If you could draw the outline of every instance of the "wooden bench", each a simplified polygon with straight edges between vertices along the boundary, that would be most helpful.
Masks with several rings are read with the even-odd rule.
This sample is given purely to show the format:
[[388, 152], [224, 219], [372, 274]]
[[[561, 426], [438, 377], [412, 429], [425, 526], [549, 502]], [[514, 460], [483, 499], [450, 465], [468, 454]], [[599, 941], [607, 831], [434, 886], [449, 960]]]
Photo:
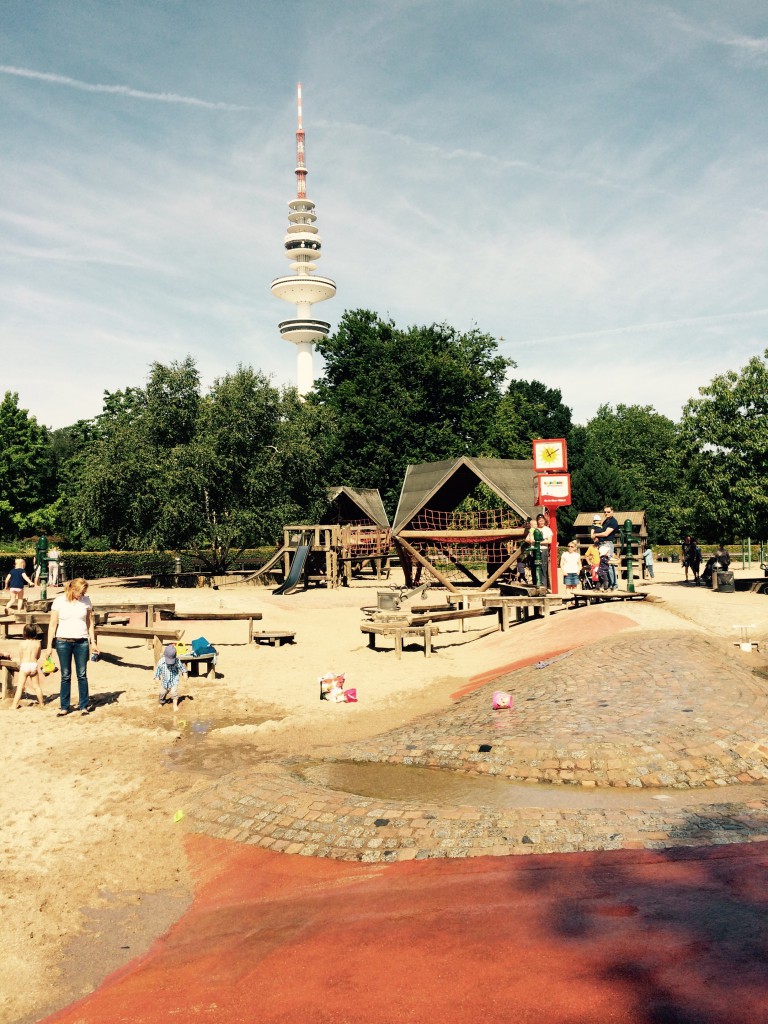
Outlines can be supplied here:
[[95, 630], [97, 645], [100, 637], [122, 637], [130, 639], [143, 639], [152, 644], [154, 653], [155, 663], [160, 659], [165, 645], [171, 642], [177, 642], [182, 639], [185, 631], [164, 628], [160, 625], [145, 627], [137, 627], [109, 625], [96, 625]]
[[2, 628], [2, 639], [8, 639], [8, 635], [9, 627], [13, 625], [21, 625], [13, 615], [4, 615], [0, 617], [0, 628]]
[[215, 679], [215, 654], [205, 654], [201, 655], [186, 654], [178, 656], [178, 660], [188, 667], [189, 673], [191, 677], [199, 677], [201, 665], [205, 668], [205, 679], [209, 678], [212, 674]]
[[573, 597], [573, 601], [574, 607], [578, 607], [582, 604], [586, 605], [605, 602], [609, 603], [621, 601], [634, 600], [645, 600], [648, 595], [644, 592], [639, 593], [622, 591], [618, 592], [612, 591], [599, 592], [589, 591], [575, 591]]
[[4, 658], [0, 660], [0, 671], [2, 674], [1, 689], [2, 687], [2, 696], [0, 699], [5, 700], [8, 689], [15, 690], [15, 685], [13, 681], [13, 676], [18, 672], [20, 667], [18, 662], [11, 659]]
[[160, 608], [160, 620], [189, 621], [239, 621], [244, 620], [248, 622], [248, 644], [253, 641], [253, 620], [261, 620], [263, 616], [261, 612], [230, 612], [220, 611], [193, 612], [169, 611]]
[[380, 624], [370, 623], [361, 624], [361, 632], [368, 634], [368, 647], [376, 651], [376, 636], [390, 636], [394, 638], [396, 655], [399, 660], [402, 656], [403, 638], [413, 636], [423, 638], [425, 657], [430, 657], [432, 648], [432, 638], [438, 634], [440, 628], [429, 622], [417, 626], [405, 624], [387, 623]]
[[498, 614], [496, 609], [485, 607], [480, 608], [443, 610], [411, 617], [409, 624], [415, 627], [426, 625], [427, 623], [457, 621], [461, 622], [461, 631], [465, 631], [466, 619]]
[[295, 631], [281, 630], [271, 632], [265, 631], [257, 631], [252, 634], [252, 640], [257, 644], [269, 643], [270, 646], [276, 646], [280, 647], [284, 643], [293, 643], [295, 636]]

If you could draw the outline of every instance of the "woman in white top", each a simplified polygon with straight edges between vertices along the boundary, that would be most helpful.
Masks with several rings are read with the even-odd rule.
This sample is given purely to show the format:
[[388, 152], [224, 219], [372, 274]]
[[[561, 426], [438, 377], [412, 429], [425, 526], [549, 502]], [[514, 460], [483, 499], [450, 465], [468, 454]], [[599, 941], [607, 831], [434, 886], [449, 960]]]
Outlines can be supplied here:
[[88, 584], [86, 580], [78, 578], [67, 582], [64, 592], [54, 599], [51, 610], [46, 656], [50, 655], [54, 645], [59, 659], [61, 671], [60, 706], [58, 718], [70, 714], [71, 670], [73, 657], [78, 681], [78, 708], [83, 716], [90, 712], [87, 667], [90, 652], [89, 641], [93, 645], [94, 653], [98, 653], [96, 646], [92, 603], [86, 595]]
[[[536, 518], [536, 522], [526, 538], [526, 542], [532, 546], [536, 545], [535, 544], [534, 530], [539, 530], [542, 536], [540, 543], [541, 559], [542, 583], [549, 591], [549, 567], [550, 547], [553, 536], [552, 530], [547, 524], [546, 518], [543, 514], [539, 514]], [[537, 584], [535, 577], [534, 584]]]

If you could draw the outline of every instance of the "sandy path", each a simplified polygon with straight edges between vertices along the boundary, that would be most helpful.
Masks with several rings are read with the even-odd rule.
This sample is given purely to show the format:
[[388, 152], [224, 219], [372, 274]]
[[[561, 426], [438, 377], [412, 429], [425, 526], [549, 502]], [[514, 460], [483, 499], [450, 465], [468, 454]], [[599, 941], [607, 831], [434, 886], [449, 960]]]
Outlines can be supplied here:
[[[331, 747], [380, 732], [441, 706], [474, 675], [548, 651], [548, 620], [538, 620], [476, 640], [457, 631], [441, 633], [434, 656], [428, 660], [413, 649], [398, 662], [392, 652], [370, 652], [359, 629], [361, 606], [375, 604], [377, 584], [372, 582], [337, 591], [317, 590], [277, 599], [261, 588], [240, 586], [221, 590], [146, 591], [92, 586], [92, 601], [174, 600], [183, 610], [261, 610], [263, 628], [296, 629], [297, 644], [280, 648], [248, 646], [246, 622], [185, 623], [187, 640], [204, 633], [221, 651], [216, 681], [191, 680], [175, 721], [171, 708], [157, 708], [151, 652], [139, 641], [104, 639], [102, 660], [88, 668], [91, 690], [99, 705], [91, 716], [56, 719], [58, 674], [44, 684], [50, 702], [44, 711], [25, 706], [11, 713], [9, 698], [0, 708], [0, 741], [6, 754], [5, 785], [0, 792], [0, 943], [0, 1022], [30, 1022], [92, 989], [106, 973], [145, 949], [185, 908], [191, 890], [182, 848], [184, 820], [174, 821], [196, 788], [246, 762]], [[728, 636], [739, 619], [758, 624], [754, 636], [768, 636], [768, 608], [746, 595], [716, 595], [663, 582], [679, 579], [679, 566], [660, 566], [658, 584], [649, 588], [661, 603], [622, 605], [619, 611], [640, 629], [679, 628], [684, 624]], [[348, 685], [358, 688], [359, 704], [336, 705], [318, 701], [317, 677], [327, 670], [346, 671]], [[574, 614], [574, 642], [590, 640], [590, 609]]]

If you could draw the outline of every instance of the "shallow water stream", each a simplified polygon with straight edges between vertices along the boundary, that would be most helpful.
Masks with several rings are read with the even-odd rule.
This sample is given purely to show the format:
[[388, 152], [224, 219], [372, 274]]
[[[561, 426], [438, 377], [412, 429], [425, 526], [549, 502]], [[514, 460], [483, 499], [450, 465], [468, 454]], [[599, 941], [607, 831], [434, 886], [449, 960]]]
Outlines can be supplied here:
[[456, 805], [482, 806], [500, 809], [531, 807], [569, 809], [622, 809], [658, 808], [660, 804], [677, 807], [747, 801], [768, 797], [768, 784], [761, 783], [683, 790], [604, 787], [587, 788], [575, 785], [517, 783], [506, 779], [471, 776], [448, 770], [399, 764], [333, 761], [306, 765], [295, 771], [306, 780], [330, 789], [376, 799]]

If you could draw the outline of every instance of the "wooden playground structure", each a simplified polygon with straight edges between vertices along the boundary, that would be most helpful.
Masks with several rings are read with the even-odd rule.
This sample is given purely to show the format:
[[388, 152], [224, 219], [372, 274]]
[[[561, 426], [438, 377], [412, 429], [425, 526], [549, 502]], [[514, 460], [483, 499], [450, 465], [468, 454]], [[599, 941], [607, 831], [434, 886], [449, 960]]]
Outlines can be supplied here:
[[276, 577], [283, 579], [277, 592], [288, 594], [301, 584], [312, 584], [335, 588], [348, 585], [356, 575], [371, 572], [377, 579], [388, 578], [392, 552], [390, 525], [378, 490], [341, 486], [328, 490], [328, 510], [319, 524], [290, 524], [283, 528], [283, 541], [273, 557], [246, 581], [257, 583], [271, 581]]
[[309, 547], [304, 575], [304, 582], [333, 588], [348, 585], [354, 576], [369, 571], [373, 573], [376, 579], [388, 578], [391, 553], [391, 532], [389, 528], [360, 522], [340, 525], [293, 525], [284, 527], [284, 535], [281, 553], [284, 580], [288, 580], [293, 562], [302, 548]]
[[[392, 538], [405, 574], [406, 585], [415, 586], [425, 571], [450, 592], [459, 593], [458, 583], [485, 592], [499, 582], [518, 562], [526, 532], [526, 521], [533, 513], [533, 463], [528, 461], [464, 457], [408, 467], [392, 531]], [[496, 507], [481, 510], [463, 510], [459, 507], [481, 486], [480, 490]]]

